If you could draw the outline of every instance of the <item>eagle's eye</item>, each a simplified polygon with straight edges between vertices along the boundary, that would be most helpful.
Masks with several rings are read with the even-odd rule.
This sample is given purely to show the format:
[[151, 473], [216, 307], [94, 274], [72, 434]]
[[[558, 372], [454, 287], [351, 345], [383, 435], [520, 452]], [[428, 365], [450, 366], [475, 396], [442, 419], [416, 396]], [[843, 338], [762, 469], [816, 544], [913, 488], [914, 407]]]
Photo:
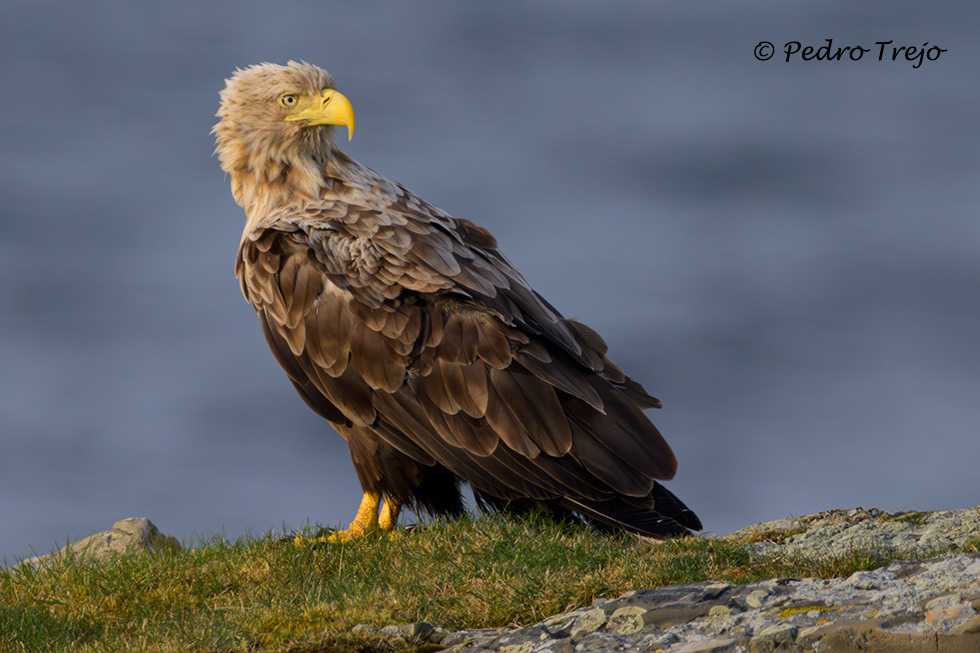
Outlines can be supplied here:
[[284, 107], [289, 108], [293, 107], [297, 104], [298, 100], [297, 96], [294, 94], [289, 93], [281, 95], [279, 99], [279, 103]]

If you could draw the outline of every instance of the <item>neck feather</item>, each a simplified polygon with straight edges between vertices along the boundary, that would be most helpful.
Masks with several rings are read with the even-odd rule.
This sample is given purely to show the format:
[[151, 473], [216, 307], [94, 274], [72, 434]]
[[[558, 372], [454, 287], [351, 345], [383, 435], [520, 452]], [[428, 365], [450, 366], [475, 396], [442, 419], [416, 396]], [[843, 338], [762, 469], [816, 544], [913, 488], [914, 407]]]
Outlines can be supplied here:
[[263, 134], [235, 138], [231, 133], [218, 134], [218, 151], [223, 169], [230, 174], [232, 192], [236, 202], [244, 208], [250, 224], [255, 224], [275, 210], [290, 203], [302, 203], [315, 200], [322, 196], [323, 190], [331, 185], [325, 173], [332, 162], [344, 156], [334, 147], [327, 129], [309, 129], [293, 139], [262, 138]]
[[259, 167], [245, 166], [230, 170], [232, 193], [237, 203], [243, 207], [250, 221], [266, 215], [290, 202], [313, 200], [320, 196], [327, 183], [324, 177], [324, 162], [304, 157], [296, 157], [286, 161], [267, 161]]

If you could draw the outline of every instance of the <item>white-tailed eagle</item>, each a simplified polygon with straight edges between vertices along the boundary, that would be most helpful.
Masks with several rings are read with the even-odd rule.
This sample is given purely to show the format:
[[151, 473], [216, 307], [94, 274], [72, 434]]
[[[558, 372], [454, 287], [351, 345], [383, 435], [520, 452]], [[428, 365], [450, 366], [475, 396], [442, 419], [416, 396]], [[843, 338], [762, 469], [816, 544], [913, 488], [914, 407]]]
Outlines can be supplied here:
[[461, 513], [460, 480], [468, 482], [483, 507], [521, 511], [537, 506], [562, 515], [578, 515], [593, 523], [653, 537], [701, 530], [699, 518], [658, 482], [673, 477], [678, 466], [673, 452], [643, 411], [661, 404], [606, 357], [607, 346], [593, 329], [565, 317], [533, 290], [499, 250], [492, 233], [466, 220], [455, 218], [344, 154], [335, 142], [335, 125], [354, 129], [353, 109], [327, 72], [310, 64], [291, 62], [284, 66], [264, 64], [235, 71], [221, 94], [220, 120], [214, 129], [221, 166], [230, 176], [233, 195], [248, 215], [235, 267], [243, 293], [256, 311], [270, 348], [303, 399], [346, 439], [365, 496], [345, 537], [395, 526], [401, 506], [436, 514]]

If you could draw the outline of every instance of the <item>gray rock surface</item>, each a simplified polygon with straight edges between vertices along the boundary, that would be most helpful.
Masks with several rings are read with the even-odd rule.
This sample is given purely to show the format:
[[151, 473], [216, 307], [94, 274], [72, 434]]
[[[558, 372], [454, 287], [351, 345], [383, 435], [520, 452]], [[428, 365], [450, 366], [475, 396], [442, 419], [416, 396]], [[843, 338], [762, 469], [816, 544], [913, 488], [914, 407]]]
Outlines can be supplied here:
[[781, 553], [814, 557], [836, 557], [854, 550], [869, 551], [893, 551], [926, 554], [936, 551], [946, 551], [971, 541], [980, 542], [980, 507], [951, 511], [889, 513], [874, 509], [833, 510], [797, 518], [791, 518], [761, 523], [731, 533], [723, 538], [749, 543], [759, 553]]
[[[658, 651], [662, 653], [808, 651], [915, 651], [980, 653], [980, 553], [961, 552], [915, 561], [897, 561], [877, 570], [857, 572], [846, 578], [822, 579], [780, 578], [742, 585], [719, 582], [673, 585], [651, 590], [636, 590], [614, 599], [600, 599], [590, 606], [563, 613], [526, 628], [448, 632], [438, 627], [409, 625], [403, 630], [427, 636], [413, 642], [427, 641], [457, 652], [497, 651], [503, 653], [564, 653], [596, 651]], [[980, 508], [930, 513], [888, 513], [876, 510], [841, 510], [758, 524], [725, 536], [766, 554], [835, 557], [859, 551], [900, 551], [920, 556], [942, 551], [976, 551], [980, 542]]]
[[956, 554], [915, 562], [896, 562], [875, 571], [856, 573], [845, 579], [776, 579], [744, 585], [701, 583], [669, 586], [653, 590], [639, 590], [600, 604], [558, 615], [534, 626], [508, 631], [475, 631], [454, 633], [438, 642], [456, 652], [496, 651], [514, 653], [573, 651], [659, 651], [677, 653], [699, 651], [735, 652], [802, 651], [980, 651], [980, 554]]

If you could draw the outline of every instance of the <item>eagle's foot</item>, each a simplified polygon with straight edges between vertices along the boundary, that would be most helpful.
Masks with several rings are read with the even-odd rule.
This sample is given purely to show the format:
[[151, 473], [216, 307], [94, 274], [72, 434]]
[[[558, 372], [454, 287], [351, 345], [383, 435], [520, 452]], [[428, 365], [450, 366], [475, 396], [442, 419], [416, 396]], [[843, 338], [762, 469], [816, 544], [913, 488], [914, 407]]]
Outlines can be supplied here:
[[348, 528], [344, 530], [336, 531], [325, 537], [311, 538], [299, 536], [293, 539], [296, 546], [326, 542], [347, 542], [377, 531], [393, 531], [397, 523], [400, 504], [396, 501], [389, 497], [385, 498], [382, 506], [382, 495], [377, 492], [367, 491], [364, 496], [354, 519]]

